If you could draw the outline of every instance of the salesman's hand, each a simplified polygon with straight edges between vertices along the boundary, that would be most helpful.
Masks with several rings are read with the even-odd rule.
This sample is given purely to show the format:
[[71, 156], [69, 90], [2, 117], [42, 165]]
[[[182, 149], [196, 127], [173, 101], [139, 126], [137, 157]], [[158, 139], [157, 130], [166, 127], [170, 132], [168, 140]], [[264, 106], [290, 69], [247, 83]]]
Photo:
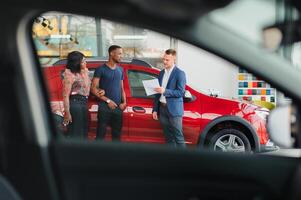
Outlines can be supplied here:
[[161, 94], [163, 94], [165, 91], [166, 90], [162, 87], [158, 87], [154, 88], [155, 91]]
[[153, 112], [152, 115], [154, 120], [158, 120], [158, 117], [157, 112]]

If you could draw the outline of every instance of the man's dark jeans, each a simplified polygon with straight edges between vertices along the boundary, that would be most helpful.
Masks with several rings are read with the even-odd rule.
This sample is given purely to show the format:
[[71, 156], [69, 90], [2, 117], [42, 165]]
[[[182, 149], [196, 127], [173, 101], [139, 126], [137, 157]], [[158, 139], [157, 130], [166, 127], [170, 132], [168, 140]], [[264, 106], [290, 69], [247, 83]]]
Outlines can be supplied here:
[[169, 112], [167, 106], [163, 106], [161, 103], [160, 108], [159, 119], [161, 124], [163, 128], [163, 130], [166, 140], [167, 143], [174, 146], [185, 147], [186, 147], [185, 141], [182, 130], [182, 117], [172, 117]]
[[122, 117], [123, 111], [118, 107], [114, 109], [110, 109], [106, 102], [101, 102], [99, 103], [98, 116], [98, 122], [96, 139], [102, 139], [105, 137], [106, 133], [106, 129], [108, 125], [111, 127], [112, 136], [112, 140], [115, 141], [120, 141], [122, 126]]

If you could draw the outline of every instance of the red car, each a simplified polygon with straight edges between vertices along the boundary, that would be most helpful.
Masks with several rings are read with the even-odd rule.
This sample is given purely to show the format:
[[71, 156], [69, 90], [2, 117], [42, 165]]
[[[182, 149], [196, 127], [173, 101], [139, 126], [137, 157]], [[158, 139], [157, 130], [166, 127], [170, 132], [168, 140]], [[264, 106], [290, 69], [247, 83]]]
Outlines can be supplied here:
[[[193, 89], [187, 85], [185, 94], [184, 103], [183, 131], [186, 143], [192, 146], [208, 147], [215, 150], [238, 152], [252, 151], [257, 152], [268, 150], [275, 148], [270, 141], [266, 128], [266, 118], [269, 113], [267, 109], [248, 103], [205, 95]], [[122, 141], [131, 142], [165, 143], [163, 132], [159, 122], [152, 119], [152, 111], [154, 96], [147, 96], [143, 87], [142, 80], [157, 79], [160, 70], [153, 67], [144, 61], [133, 59], [132, 61], [120, 63], [124, 70], [124, 86], [127, 98], [127, 107], [124, 112], [123, 118]], [[58, 119], [63, 117], [63, 107], [62, 86], [63, 72], [65, 68], [66, 60], [60, 60], [52, 66], [43, 68], [50, 96], [50, 100], [52, 111]], [[96, 132], [97, 116], [98, 104], [94, 96], [90, 95], [88, 104], [89, 114], [89, 139], [95, 138]], [[87, 65], [90, 71], [91, 79], [96, 68], [105, 62], [105, 60], [87, 58]], [[108, 131], [107, 138], [111, 137]]]

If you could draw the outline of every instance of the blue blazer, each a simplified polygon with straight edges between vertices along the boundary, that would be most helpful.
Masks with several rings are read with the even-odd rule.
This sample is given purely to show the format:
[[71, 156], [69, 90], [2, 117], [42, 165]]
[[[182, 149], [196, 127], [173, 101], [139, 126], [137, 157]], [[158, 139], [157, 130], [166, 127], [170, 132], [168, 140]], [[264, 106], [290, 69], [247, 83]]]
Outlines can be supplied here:
[[[183, 99], [185, 91], [186, 81], [186, 76], [184, 72], [177, 67], [175, 66], [170, 76], [166, 86], [165, 91], [163, 94], [166, 98], [167, 106], [168, 110], [172, 117], [182, 117], [184, 112]], [[161, 94], [157, 94], [155, 95], [154, 106], [153, 111], [159, 112], [160, 103], [159, 99], [160, 99]], [[162, 86], [162, 82], [165, 71], [166, 70], [161, 70], [161, 71], [158, 78], [160, 86]]]

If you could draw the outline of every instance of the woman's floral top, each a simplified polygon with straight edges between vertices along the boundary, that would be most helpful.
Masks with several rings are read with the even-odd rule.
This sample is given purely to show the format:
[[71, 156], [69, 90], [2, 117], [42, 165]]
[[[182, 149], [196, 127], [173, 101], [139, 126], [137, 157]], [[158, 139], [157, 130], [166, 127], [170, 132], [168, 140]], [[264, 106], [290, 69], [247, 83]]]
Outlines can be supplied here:
[[69, 105], [69, 99], [70, 95], [79, 95], [88, 96], [90, 92], [91, 81], [89, 77], [89, 73], [88, 69], [83, 70], [79, 73], [73, 73], [68, 69], [66, 69], [64, 73], [63, 88], [63, 95], [65, 106], [65, 110], [69, 111], [70, 106]]

